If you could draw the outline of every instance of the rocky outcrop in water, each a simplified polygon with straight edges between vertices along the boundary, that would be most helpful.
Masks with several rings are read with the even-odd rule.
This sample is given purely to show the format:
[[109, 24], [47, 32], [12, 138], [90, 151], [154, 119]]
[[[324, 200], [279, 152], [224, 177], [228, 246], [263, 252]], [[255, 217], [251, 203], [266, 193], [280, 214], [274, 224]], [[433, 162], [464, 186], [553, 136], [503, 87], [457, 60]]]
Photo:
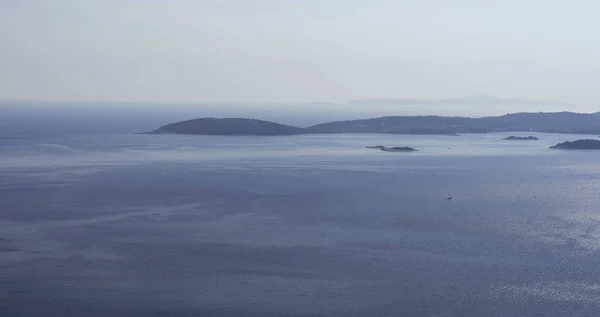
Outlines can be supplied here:
[[416, 149], [409, 147], [387, 147], [379, 145], [375, 146], [367, 146], [367, 148], [374, 149], [378, 149], [382, 151], [391, 152], [410, 152], [417, 151]]
[[510, 136], [503, 139], [504, 140], [539, 140], [539, 138], [532, 136], [523, 137], [515, 136]]

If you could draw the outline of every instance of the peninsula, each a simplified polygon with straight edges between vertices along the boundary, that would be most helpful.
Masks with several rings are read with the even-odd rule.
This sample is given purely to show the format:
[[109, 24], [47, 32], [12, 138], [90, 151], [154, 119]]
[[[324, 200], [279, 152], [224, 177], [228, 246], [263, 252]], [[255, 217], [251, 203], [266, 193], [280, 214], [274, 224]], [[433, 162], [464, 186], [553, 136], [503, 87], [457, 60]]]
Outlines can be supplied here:
[[314, 125], [307, 129], [312, 133], [375, 133], [398, 134], [437, 134], [441, 135], [469, 133], [514, 132], [520, 131], [527, 132], [558, 133], [587, 134], [600, 134], [600, 116], [595, 114], [564, 112], [555, 112], [553, 113], [519, 113], [507, 114], [502, 116], [474, 118], [468, 117], [418, 116], [395, 116], [356, 120], [338, 121]]
[[600, 140], [584, 139], [579, 139], [581, 140], [563, 142], [550, 147], [550, 149], [555, 149], [576, 150], [600, 150]]

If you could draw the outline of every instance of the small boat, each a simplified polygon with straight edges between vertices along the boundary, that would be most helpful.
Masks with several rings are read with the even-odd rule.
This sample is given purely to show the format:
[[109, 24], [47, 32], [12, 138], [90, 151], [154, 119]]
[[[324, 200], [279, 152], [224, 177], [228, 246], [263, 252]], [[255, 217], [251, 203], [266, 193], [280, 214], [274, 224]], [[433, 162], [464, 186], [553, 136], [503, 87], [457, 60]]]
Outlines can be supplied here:
[[446, 199], [448, 200], [452, 200], [454, 198], [450, 195], [448, 195]]

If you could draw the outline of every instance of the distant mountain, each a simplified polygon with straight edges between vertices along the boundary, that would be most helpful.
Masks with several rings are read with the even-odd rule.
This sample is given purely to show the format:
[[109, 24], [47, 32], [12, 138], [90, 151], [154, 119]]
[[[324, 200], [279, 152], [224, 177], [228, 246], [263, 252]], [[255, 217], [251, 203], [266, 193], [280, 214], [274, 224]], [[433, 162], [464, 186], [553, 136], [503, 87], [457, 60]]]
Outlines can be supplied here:
[[527, 105], [531, 106], [548, 105], [570, 106], [570, 104], [561, 101], [547, 100], [532, 100], [511, 98], [507, 99], [499, 98], [495, 96], [486, 94], [475, 94], [459, 98], [435, 99], [367, 99], [351, 100], [346, 104], [355, 105], [427, 105], [431, 106], [440, 105], [469, 105], [492, 106], [496, 106], [500, 105], [509, 106]]
[[292, 135], [306, 133], [304, 129], [262, 120], [239, 118], [226, 118], [222, 119], [212, 118], [200, 118], [191, 120], [173, 123], [161, 127], [150, 133], [155, 134], [188, 134], [211, 135], [246, 135], [267, 136]]

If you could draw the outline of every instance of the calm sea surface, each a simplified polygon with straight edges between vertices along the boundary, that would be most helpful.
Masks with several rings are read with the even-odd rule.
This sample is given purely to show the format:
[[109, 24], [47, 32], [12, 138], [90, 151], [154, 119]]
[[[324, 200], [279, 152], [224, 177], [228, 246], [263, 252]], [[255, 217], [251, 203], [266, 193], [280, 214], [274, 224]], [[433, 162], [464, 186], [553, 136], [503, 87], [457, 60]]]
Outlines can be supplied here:
[[[538, 134], [540, 141], [502, 141], [507, 134], [448, 136], [324, 135], [280, 137], [222, 137], [94, 133], [73, 135], [29, 133], [0, 133], [0, 316], [426, 316], [430, 317], [559, 316], [600, 316], [600, 152], [548, 150], [548, 146], [582, 136]], [[363, 147], [376, 144], [419, 148], [415, 153], [388, 153]]]

